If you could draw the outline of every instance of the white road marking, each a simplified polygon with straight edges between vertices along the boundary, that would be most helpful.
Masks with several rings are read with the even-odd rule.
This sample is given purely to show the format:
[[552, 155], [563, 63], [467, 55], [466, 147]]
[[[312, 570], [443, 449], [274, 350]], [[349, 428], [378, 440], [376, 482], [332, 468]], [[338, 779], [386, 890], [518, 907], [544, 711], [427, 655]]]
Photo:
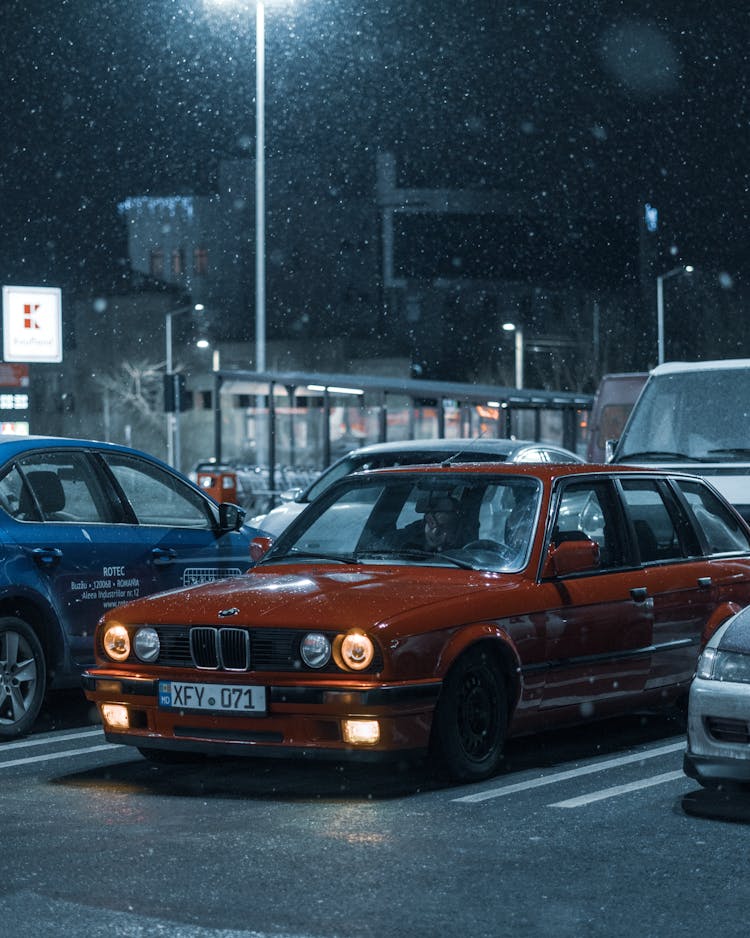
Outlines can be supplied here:
[[53, 734], [48, 734], [29, 738], [18, 741], [0, 744], [0, 755], [10, 750], [42, 745], [52, 742], [61, 742], [76, 739], [85, 738], [97, 735], [103, 735], [103, 731], [101, 727], [97, 727], [89, 730], [61, 735]]
[[452, 800], [459, 803], [476, 803], [552, 784], [574, 778], [642, 761], [686, 749], [686, 741], [667, 745], [600, 762], [595, 762], [573, 769], [517, 783], [464, 796]]
[[5, 762], [0, 762], [0, 770], [12, 767], [47, 761], [53, 761], [59, 759], [82, 755], [99, 751], [122, 748], [119, 744], [103, 744], [90, 747], [49, 753], [44, 755], [32, 756], [13, 760]]
[[548, 807], [567, 808], [575, 808], [612, 797], [675, 780], [679, 778], [686, 779], [685, 773], [681, 770], [666, 773], [626, 784], [613, 787], [548, 805]]

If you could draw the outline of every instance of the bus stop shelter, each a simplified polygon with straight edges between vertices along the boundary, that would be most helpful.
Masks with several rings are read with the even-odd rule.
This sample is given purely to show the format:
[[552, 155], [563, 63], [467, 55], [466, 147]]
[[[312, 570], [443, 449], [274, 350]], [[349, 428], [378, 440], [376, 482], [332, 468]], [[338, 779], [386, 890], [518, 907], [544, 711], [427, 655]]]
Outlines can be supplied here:
[[[269, 488], [275, 490], [274, 472], [277, 461], [281, 416], [285, 422], [286, 439], [296, 439], [294, 422], [316, 418], [318, 461], [324, 469], [334, 458], [330, 419], [334, 407], [356, 409], [367, 416], [367, 426], [350, 447], [395, 439], [411, 439], [445, 435], [511, 437], [520, 415], [524, 415], [525, 438], [555, 442], [579, 452], [593, 396], [585, 393], [527, 389], [469, 383], [437, 382], [405, 378], [305, 372], [261, 372], [238, 370], [218, 370], [214, 372], [214, 459], [220, 463], [242, 448], [238, 435], [238, 422], [231, 417], [239, 411], [252, 420], [252, 433], [263, 454], [262, 460], [269, 468]], [[239, 431], [239, 437], [249, 435], [249, 430]]]

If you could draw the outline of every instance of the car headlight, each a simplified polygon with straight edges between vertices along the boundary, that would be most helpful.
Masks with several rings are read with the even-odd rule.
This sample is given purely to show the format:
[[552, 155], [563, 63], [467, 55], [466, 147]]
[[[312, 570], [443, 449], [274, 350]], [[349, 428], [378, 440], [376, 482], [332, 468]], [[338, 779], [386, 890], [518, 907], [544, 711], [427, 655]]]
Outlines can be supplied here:
[[160, 641], [157, 633], [155, 629], [151, 627], [139, 628], [134, 637], [133, 644], [133, 649], [137, 657], [144, 662], [154, 662], [160, 653]]
[[698, 662], [697, 676], [703, 679], [739, 683], [750, 683], [750, 655], [733, 652], [728, 652], [709, 648], [704, 651]]
[[324, 667], [330, 659], [331, 655], [331, 644], [328, 638], [321, 633], [308, 633], [303, 637], [300, 647], [300, 654], [305, 664], [312, 668], [318, 669]]
[[364, 633], [358, 630], [351, 630], [344, 635], [337, 638], [334, 649], [334, 653], [337, 665], [345, 669], [359, 671], [367, 668], [373, 661], [375, 648], [372, 640]]
[[107, 626], [103, 635], [102, 642], [103, 648], [108, 657], [118, 662], [124, 661], [129, 657], [131, 649], [130, 637], [127, 629], [122, 625], [117, 623], [113, 623]]

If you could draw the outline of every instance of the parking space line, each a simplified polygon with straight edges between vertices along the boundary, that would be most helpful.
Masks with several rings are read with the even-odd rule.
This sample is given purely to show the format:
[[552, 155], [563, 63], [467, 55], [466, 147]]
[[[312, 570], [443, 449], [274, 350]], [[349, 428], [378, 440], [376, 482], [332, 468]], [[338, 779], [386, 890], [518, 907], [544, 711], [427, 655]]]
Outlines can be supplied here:
[[76, 739], [80, 739], [103, 734], [101, 726], [89, 730], [61, 735], [51, 734], [36, 736], [18, 741], [3, 743], [0, 747], [0, 755], [10, 750], [43, 745], [56, 742], [62, 742]]
[[671, 753], [684, 750], [687, 743], [683, 740], [679, 742], [599, 762], [592, 763], [576, 768], [529, 780], [452, 799], [454, 802], [467, 804], [480, 802], [552, 784], [558, 782], [639, 762]]
[[548, 805], [548, 807], [565, 808], [574, 808], [630, 792], [665, 783], [680, 778], [687, 778], [681, 770], [666, 773], [637, 781], [613, 787]]
[[103, 744], [95, 746], [71, 750], [54, 752], [42, 755], [25, 757], [5, 762], [0, 761], [0, 770], [12, 767], [47, 761], [53, 761], [59, 759], [83, 755], [99, 751], [121, 748], [120, 744]]

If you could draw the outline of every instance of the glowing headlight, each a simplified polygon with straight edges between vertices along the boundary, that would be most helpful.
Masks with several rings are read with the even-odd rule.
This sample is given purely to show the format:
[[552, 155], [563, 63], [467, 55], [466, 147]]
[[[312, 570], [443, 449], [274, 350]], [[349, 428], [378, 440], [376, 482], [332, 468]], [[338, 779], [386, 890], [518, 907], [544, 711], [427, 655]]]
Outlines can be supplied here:
[[346, 668], [357, 671], [366, 669], [371, 663], [374, 657], [374, 646], [372, 640], [365, 634], [353, 629], [341, 638], [338, 647], [337, 663]]
[[123, 626], [119, 624], [110, 624], [104, 633], [102, 642], [105, 653], [114, 660], [120, 662], [124, 661], [129, 657], [131, 648], [129, 635], [127, 629]]
[[133, 649], [137, 657], [144, 662], [152, 662], [158, 657], [160, 650], [160, 641], [156, 630], [150, 627], [139, 628], [134, 637]]
[[310, 668], [322, 668], [327, 664], [331, 656], [331, 645], [329, 639], [324, 635], [320, 633], [308, 633], [303, 638], [300, 647], [300, 653], [303, 660]]

